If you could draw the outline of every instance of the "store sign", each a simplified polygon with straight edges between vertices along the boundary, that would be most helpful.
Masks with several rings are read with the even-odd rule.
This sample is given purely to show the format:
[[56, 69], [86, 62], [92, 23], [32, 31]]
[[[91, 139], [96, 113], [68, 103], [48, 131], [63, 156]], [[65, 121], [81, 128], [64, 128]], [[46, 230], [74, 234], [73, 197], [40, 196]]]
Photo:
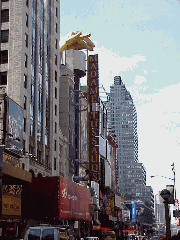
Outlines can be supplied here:
[[59, 177], [59, 201], [60, 206], [59, 211], [59, 219], [72, 219], [70, 218], [86, 220], [88, 221], [91, 220], [90, 209], [90, 199], [91, 195], [90, 194], [90, 190], [71, 181], [63, 178]]
[[19, 197], [12, 196], [2, 195], [2, 214], [5, 215], [19, 215], [17, 216], [21, 215], [21, 198]]
[[99, 203], [99, 184], [97, 182], [93, 181], [91, 181], [91, 188], [94, 194], [95, 202], [97, 208], [99, 209], [100, 208]]
[[15, 157], [6, 153], [3, 153], [3, 162], [7, 163], [11, 165], [22, 169], [22, 161]]
[[98, 59], [98, 55], [89, 55], [88, 68], [89, 68], [88, 89], [88, 105], [90, 106], [90, 110], [88, 114], [89, 122], [88, 130], [89, 134], [88, 139], [90, 140], [88, 141], [89, 147], [89, 169], [91, 172], [91, 180], [98, 181], [99, 179], [99, 88]]

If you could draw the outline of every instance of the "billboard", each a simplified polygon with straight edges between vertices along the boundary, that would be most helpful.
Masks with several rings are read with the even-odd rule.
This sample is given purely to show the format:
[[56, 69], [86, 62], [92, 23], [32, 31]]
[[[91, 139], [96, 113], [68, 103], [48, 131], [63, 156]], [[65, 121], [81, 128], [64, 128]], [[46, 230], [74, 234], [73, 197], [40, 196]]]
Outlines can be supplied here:
[[75, 171], [75, 162], [74, 164], [75, 156], [75, 104], [74, 106], [75, 102], [74, 90], [72, 86], [69, 86], [69, 171], [72, 173], [76, 172]]
[[99, 84], [98, 63], [98, 56], [97, 54], [95, 55], [89, 55], [88, 60], [88, 84], [87, 82], [88, 88], [88, 104], [89, 108], [88, 115], [88, 135], [89, 165], [89, 169], [91, 173], [91, 180], [96, 181], [100, 180], [99, 179]]
[[7, 128], [6, 139], [6, 148], [10, 148], [17, 152], [17, 153], [22, 154], [23, 142], [23, 135], [24, 123], [24, 119], [23, 108], [20, 106], [18, 104], [8, 97], [7, 100], [7, 125], [6, 130]]
[[59, 182], [59, 204], [60, 202], [59, 211], [59, 219], [72, 219], [70, 218], [86, 220], [88, 221], [91, 220], [90, 209], [90, 200], [91, 196], [90, 194], [90, 190], [69, 180], [59, 177], [60, 181]]
[[136, 222], [136, 203], [132, 202], [131, 204], [132, 216], [132, 222]]

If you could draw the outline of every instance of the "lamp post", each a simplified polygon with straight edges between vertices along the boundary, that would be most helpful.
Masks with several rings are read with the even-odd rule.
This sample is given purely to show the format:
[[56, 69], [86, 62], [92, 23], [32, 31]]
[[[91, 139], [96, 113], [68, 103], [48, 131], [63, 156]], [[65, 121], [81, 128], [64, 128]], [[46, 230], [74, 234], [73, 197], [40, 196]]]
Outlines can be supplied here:
[[169, 198], [171, 194], [167, 189], [163, 189], [160, 194], [161, 196], [164, 200], [165, 211], [166, 227], [166, 240], [169, 240], [171, 236], [170, 223], [169, 213], [168, 202], [168, 198]]

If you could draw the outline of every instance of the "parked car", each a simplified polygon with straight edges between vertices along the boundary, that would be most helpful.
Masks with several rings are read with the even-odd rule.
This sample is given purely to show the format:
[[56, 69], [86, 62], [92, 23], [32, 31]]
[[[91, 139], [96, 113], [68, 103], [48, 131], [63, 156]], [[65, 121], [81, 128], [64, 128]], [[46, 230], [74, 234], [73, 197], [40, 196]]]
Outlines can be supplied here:
[[97, 237], [85, 237], [84, 240], [99, 240], [99, 238]]
[[69, 240], [69, 237], [67, 233], [66, 229], [62, 229], [58, 227], [50, 226], [37, 226], [35, 227], [29, 227], [24, 237], [24, 240]]

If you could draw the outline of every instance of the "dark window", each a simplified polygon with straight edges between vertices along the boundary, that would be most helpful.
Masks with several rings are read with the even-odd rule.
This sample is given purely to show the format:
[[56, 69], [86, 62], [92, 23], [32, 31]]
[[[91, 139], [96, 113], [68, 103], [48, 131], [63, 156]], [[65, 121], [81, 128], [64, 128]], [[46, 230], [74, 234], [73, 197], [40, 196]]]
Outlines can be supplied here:
[[42, 240], [54, 240], [54, 230], [52, 229], [44, 229], [42, 233]]
[[57, 65], [57, 55], [55, 53], [55, 65]]
[[28, 14], [26, 12], [25, 22], [25, 24], [28, 28]]
[[27, 69], [27, 63], [28, 57], [26, 53], [24, 56], [24, 65]]
[[56, 140], [54, 140], [54, 151], [56, 151]]
[[0, 2], [8, 2], [10, 0], [3, 0]]
[[24, 132], [26, 132], [26, 118], [24, 118]]
[[55, 71], [55, 80], [57, 83], [57, 71]]
[[27, 98], [25, 95], [23, 100], [24, 106], [24, 110], [26, 110], [26, 106]]
[[57, 116], [57, 105], [55, 103], [55, 116]]
[[56, 38], [55, 40], [55, 48], [57, 49], [58, 44], [58, 40]]
[[25, 33], [25, 46], [28, 47], [28, 34]]
[[57, 133], [57, 123], [55, 121], [55, 133]]
[[0, 63], [3, 64], [8, 63], [8, 50], [2, 50], [4, 51], [0, 51]]
[[24, 74], [24, 88], [27, 88], [27, 75]]
[[29, 2], [30, 1], [26, 0], [26, 6], [28, 7]]
[[1, 20], [2, 24], [4, 22], [9, 22], [9, 9], [3, 9], [5, 10], [1, 10]]
[[58, 33], [58, 24], [56, 22], [56, 33]]
[[55, 97], [57, 100], [57, 88], [55, 86]]
[[25, 154], [25, 140], [23, 140], [23, 154]]
[[8, 42], [9, 34], [9, 30], [1, 30], [1, 43], [4, 43]]
[[25, 164], [23, 162], [22, 164], [22, 168], [24, 171], [25, 167]]
[[49, 167], [49, 159], [48, 161], [49, 157], [48, 155], [45, 155], [45, 166], [48, 167]]
[[31, 240], [36, 240], [34, 239], [39, 240], [40, 240], [41, 230], [39, 229], [30, 229], [28, 236], [28, 239]]
[[56, 18], [58, 15], [58, 10], [56, 6]]
[[56, 170], [56, 158], [54, 158], [54, 170]]
[[0, 85], [7, 85], [7, 72], [0, 72]]

